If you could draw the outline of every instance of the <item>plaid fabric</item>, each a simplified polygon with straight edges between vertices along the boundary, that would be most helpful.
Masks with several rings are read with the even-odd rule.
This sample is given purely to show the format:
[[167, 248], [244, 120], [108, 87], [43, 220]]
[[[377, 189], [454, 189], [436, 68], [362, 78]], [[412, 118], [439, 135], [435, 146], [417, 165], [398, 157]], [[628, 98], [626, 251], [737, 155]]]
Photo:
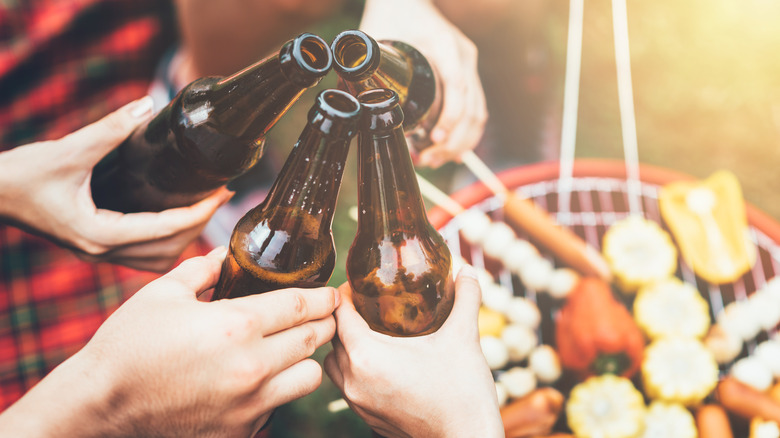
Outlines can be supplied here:
[[[156, 0], [0, 0], [0, 150], [42, 139], [56, 139], [102, 117], [111, 111], [146, 94], [157, 61], [173, 42], [175, 27], [170, 3]], [[107, 316], [129, 296], [157, 276], [107, 264], [91, 264], [80, 261], [68, 251], [18, 229], [0, 224], [0, 409], [5, 409], [57, 365], [84, 345]], [[200, 254], [207, 248], [195, 244], [185, 256]]]

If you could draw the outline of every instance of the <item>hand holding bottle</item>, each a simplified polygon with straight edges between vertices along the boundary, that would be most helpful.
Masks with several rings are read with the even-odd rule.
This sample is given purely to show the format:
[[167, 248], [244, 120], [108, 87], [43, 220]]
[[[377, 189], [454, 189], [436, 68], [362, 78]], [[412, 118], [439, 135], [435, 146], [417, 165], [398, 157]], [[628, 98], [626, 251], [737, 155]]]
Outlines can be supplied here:
[[217, 208], [229, 200], [233, 194], [223, 188], [192, 207], [171, 209], [158, 213], [125, 214], [96, 208], [90, 195], [90, 178], [93, 167], [100, 159], [129, 135], [135, 127], [151, 115], [151, 98], [145, 98], [129, 104], [100, 120], [58, 140], [39, 142], [21, 146], [0, 154], [0, 216], [28, 230], [48, 237], [74, 250], [78, 256], [89, 261], [107, 261], [139, 269], [162, 271], [170, 268], [188, 244], [199, 235], [203, 227]]
[[291, 289], [218, 302], [202, 302], [195, 298], [215, 285], [226, 250], [222, 247], [206, 256], [189, 259], [169, 273], [138, 291], [105, 322], [85, 347], [57, 368], [0, 416], [0, 436], [239, 436], [248, 437], [261, 428], [276, 407], [314, 391], [321, 382], [322, 370], [314, 360], [307, 359], [317, 348], [331, 339], [336, 328], [332, 314], [340, 299], [334, 288]]
[[438, 71], [444, 91], [442, 111], [438, 122], [431, 133], [432, 146], [424, 150], [418, 158], [418, 164], [437, 167], [451, 160], [457, 160], [464, 152], [474, 149], [482, 136], [487, 118], [485, 98], [477, 68], [477, 50], [474, 44], [456, 27], [444, 17], [430, 0], [367, 0], [360, 28], [377, 40], [389, 39], [406, 42], [419, 50]]
[[465, 268], [457, 278], [455, 303], [450, 316], [439, 330], [429, 335], [405, 338], [388, 336], [371, 330], [355, 309], [351, 296], [351, 290], [347, 284], [340, 287], [342, 300], [335, 313], [338, 335], [333, 341], [334, 350], [326, 357], [324, 365], [326, 372], [342, 392], [352, 409], [377, 432], [387, 438], [403, 436], [449, 437], [457, 436], [504, 437], [493, 380], [479, 345], [477, 317], [481, 296], [474, 269]]

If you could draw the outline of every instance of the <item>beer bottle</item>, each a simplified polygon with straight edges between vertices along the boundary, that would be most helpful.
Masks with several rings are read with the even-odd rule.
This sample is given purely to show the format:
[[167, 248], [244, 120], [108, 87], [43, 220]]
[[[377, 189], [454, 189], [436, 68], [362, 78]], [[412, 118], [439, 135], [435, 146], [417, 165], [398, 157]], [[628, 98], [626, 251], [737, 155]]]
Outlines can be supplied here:
[[332, 55], [326, 42], [318, 36], [305, 33], [283, 45], [279, 52], [228, 77], [205, 77], [190, 83], [164, 108], [153, 118], [139, 127], [114, 151], [102, 160], [94, 169], [91, 185], [96, 207], [124, 212], [159, 211], [169, 208], [189, 205], [206, 197], [219, 187], [250, 169], [262, 155], [265, 134], [291, 106], [307, 88], [315, 86], [332, 66]]
[[442, 97], [441, 82], [435, 69], [419, 51], [410, 45], [399, 41], [385, 40], [378, 42], [364, 32], [357, 30], [347, 30], [338, 34], [332, 43], [331, 48], [334, 58], [334, 68], [339, 76], [339, 88], [344, 89], [355, 95], [363, 91], [379, 88], [391, 89], [398, 94], [404, 115], [403, 128], [409, 136], [411, 146], [418, 152], [432, 144], [429, 138], [430, 132], [438, 120], [442, 105]]
[[230, 298], [290, 287], [321, 287], [328, 282], [335, 266], [335, 248], [331, 227], [339, 189], [351, 139], [355, 134], [360, 113], [360, 105], [354, 97], [341, 90], [331, 89], [319, 93], [308, 115], [308, 121], [264, 201], [240, 218], [231, 236], [228, 253], [212, 299]]
[[358, 129], [359, 188], [358, 193], [358, 229], [347, 258], [346, 271], [349, 282], [354, 292], [353, 301], [357, 310], [373, 330], [395, 336], [412, 336], [428, 334], [438, 329], [450, 313], [454, 298], [451, 255], [444, 240], [428, 221], [402, 126], [404, 116], [396, 93], [387, 89], [376, 89], [361, 93], [358, 97], [363, 113]]

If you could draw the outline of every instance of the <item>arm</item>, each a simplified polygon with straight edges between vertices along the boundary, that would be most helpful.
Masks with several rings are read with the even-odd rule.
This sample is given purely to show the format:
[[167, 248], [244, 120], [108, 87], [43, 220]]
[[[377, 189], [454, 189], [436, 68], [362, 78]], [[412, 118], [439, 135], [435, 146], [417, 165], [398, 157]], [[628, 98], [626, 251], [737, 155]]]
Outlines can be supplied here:
[[334, 350], [325, 359], [325, 370], [339, 388], [352, 409], [376, 431], [387, 437], [423, 436], [430, 437], [457, 437], [462, 436], [503, 437], [503, 430], [494, 383], [480, 347], [477, 324], [477, 317], [480, 301], [480, 291], [473, 269], [459, 274], [456, 285], [456, 298], [452, 312], [443, 326], [436, 332], [426, 336], [403, 338], [388, 336], [372, 331], [356, 311], [350, 297], [348, 284], [341, 287], [343, 302], [335, 312], [338, 337], [333, 340]]
[[464, 152], [474, 149], [482, 136], [487, 118], [485, 98], [477, 68], [477, 48], [462, 32], [443, 16], [431, 0], [366, 0], [360, 28], [377, 40], [389, 39], [407, 42], [419, 50], [438, 71], [444, 88], [443, 106], [440, 118], [431, 135], [434, 145], [423, 151], [419, 158], [419, 164], [437, 167], [449, 160], [458, 159]]
[[0, 220], [4, 220], [41, 235], [71, 249], [83, 259], [94, 262], [107, 261], [140, 269], [163, 271], [171, 267], [188, 244], [198, 236], [212, 214], [233, 195], [224, 188], [195, 205], [156, 213], [125, 214], [95, 208], [90, 191], [90, 178], [93, 167], [106, 154], [121, 143], [135, 127], [151, 115], [151, 99], [145, 98], [127, 105], [97, 122], [58, 140], [28, 144], [0, 153]]
[[250, 436], [261, 428], [276, 407], [314, 391], [321, 381], [321, 369], [315, 361], [306, 358], [333, 336], [335, 324], [331, 314], [338, 303], [338, 292], [332, 288], [282, 290], [230, 300], [202, 302], [195, 297], [215, 286], [225, 254], [223, 247], [206, 256], [189, 259], [168, 274], [144, 287], [117, 310], [101, 327], [85, 347], [58, 367], [0, 416], [0, 435], [19, 437], [68, 436], [90, 437], [139, 436]]

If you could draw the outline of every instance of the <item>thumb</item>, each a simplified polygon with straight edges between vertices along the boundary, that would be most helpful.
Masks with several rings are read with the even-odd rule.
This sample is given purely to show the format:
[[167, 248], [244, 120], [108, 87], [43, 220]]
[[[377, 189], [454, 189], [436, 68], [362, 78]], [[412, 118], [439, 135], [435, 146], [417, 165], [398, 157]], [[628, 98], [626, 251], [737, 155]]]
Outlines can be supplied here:
[[344, 345], [351, 345], [367, 335], [365, 333], [372, 333], [372, 331], [367, 323], [356, 310], [352, 297], [353, 291], [349, 283], [347, 282], [338, 287], [341, 300], [334, 313], [337, 325], [338, 335]]
[[78, 148], [85, 162], [94, 165], [129, 136], [136, 127], [151, 116], [153, 109], [153, 100], [149, 95], [130, 103], [111, 113], [101, 119], [66, 136], [61, 140], [69, 143]]
[[478, 315], [481, 302], [481, 290], [477, 278], [477, 274], [474, 268], [469, 265], [464, 265], [461, 269], [457, 277], [455, 285], [455, 300], [451, 313], [442, 328], [444, 330], [473, 330], [475, 336], [478, 336]]
[[221, 246], [214, 249], [205, 256], [193, 257], [184, 261], [179, 265], [161, 278], [177, 282], [185, 286], [186, 289], [193, 292], [191, 296], [196, 296], [202, 292], [215, 286], [219, 277], [227, 251], [225, 247]]

